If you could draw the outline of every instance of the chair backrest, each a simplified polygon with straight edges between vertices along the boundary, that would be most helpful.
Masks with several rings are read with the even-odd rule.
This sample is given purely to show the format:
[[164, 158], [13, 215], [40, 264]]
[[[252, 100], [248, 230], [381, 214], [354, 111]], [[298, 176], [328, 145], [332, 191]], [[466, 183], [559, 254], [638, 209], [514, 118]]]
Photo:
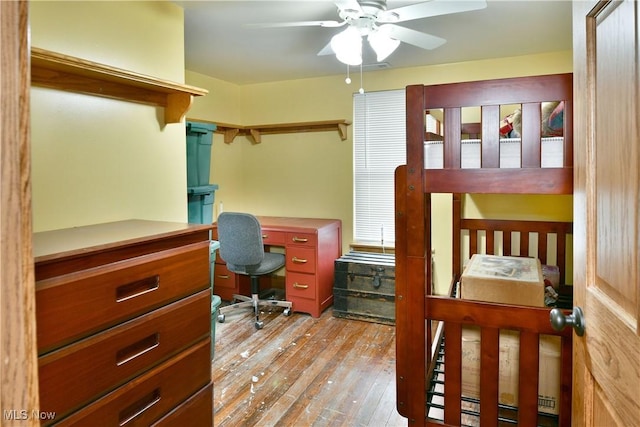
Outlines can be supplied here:
[[224, 212], [218, 216], [218, 237], [220, 244], [220, 257], [228, 264], [233, 266], [235, 270], [247, 271], [245, 266], [254, 266], [260, 264], [264, 258], [264, 250], [261, 227], [256, 217], [248, 213]]

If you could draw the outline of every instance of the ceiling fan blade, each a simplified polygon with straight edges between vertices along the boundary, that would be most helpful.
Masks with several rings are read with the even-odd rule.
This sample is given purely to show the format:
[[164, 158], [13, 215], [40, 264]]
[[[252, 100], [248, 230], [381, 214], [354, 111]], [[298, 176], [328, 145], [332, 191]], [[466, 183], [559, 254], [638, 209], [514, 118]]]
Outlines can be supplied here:
[[331, 55], [335, 53], [331, 47], [331, 42], [328, 42], [323, 49], [318, 52], [317, 56]]
[[389, 36], [393, 38], [420, 48], [430, 50], [434, 49], [446, 43], [445, 39], [401, 26], [390, 24], [386, 24], [380, 27], [387, 31]]
[[360, 5], [357, 0], [335, 0], [334, 2], [340, 11], [347, 10], [351, 10], [360, 13], [362, 12], [362, 9]]
[[271, 23], [267, 23], [247, 24], [244, 26], [251, 28], [275, 28], [298, 27], [303, 27], [316, 26], [333, 28], [340, 27], [346, 24], [346, 20], [342, 22], [329, 20], [327, 21], [307, 21], [291, 22]]
[[378, 22], [400, 22], [436, 16], [463, 12], [482, 9], [486, 8], [487, 4], [485, 0], [466, 0], [462, 1], [440, 0], [432, 0], [424, 2], [397, 8], [385, 11], [378, 16]]

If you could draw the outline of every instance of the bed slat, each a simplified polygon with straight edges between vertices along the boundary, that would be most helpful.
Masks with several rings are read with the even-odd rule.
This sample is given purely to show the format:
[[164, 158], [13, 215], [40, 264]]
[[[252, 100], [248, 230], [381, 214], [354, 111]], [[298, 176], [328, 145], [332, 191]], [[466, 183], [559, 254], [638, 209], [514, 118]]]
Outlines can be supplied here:
[[482, 106], [482, 142], [481, 163], [481, 167], [486, 168], [500, 168], [500, 145], [499, 134], [500, 112], [499, 105], [489, 105], [487, 106]]
[[480, 422], [482, 426], [497, 426], [498, 416], [499, 369], [499, 357], [500, 353], [499, 344], [499, 330], [495, 328], [481, 327], [481, 338], [480, 385]]
[[[539, 379], [537, 375], [532, 375], [533, 372], [538, 372], [539, 366], [539, 335], [532, 332], [524, 331], [520, 333], [520, 344], [519, 381], [518, 394], [519, 392], [518, 417], [519, 423], [523, 425], [533, 425], [537, 422], [538, 408], [537, 402], [538, 397], [536, 392], [539, 386]], [[530, 350], [535, 348], [535, 351]]]
[[447, 372], [445, 376], [445, 395], [444, 400], [445, 408], [452, 408], [445, 412], [444, 422], [451, 425], [460, 425], [461, 415], [461, 385], [462, 381], [461, 376], [462, 361], [461, 360], [462, 348], [461, 341], [462, 343], [461, 333], [462, 329], [460, 324], [452, 323], [445, 323], [445, 335], [451, 344], [450, 351], [445, 352], [445, 364]]
[[444, 160], [444, 167], [451, 169], [459, 169], [461, 166], [461, 108], [447, 108], [445, 111], [445, 134], [444, 136], [447, 141], [451, 141], [451, 143], [446, 145], [443, 152]]
[[529, 241], [530, 233], [526, 232], [522, 232], [524, 233], [520, 233], [520, 241], [519, 256], [523, 256], [525, 257], [529, 256]]
[[[521, 168], [541, 168], [541, 130], [540, 126], [541, 120], [541, 102], [527, 103], [522, 104], [522, 145]], [[532, 124], [538, 124], [534, 127]]]

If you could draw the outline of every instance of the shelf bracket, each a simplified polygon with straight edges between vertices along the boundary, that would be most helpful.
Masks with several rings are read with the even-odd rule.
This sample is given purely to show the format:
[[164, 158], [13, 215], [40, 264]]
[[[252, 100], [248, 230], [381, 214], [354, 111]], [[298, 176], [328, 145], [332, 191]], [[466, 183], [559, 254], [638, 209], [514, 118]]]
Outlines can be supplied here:
[[249, 129], [249, 133], [254, 143], [258, 144], [262, 142], [261, 140], [261, 136], [260, 132], [256, 129]]

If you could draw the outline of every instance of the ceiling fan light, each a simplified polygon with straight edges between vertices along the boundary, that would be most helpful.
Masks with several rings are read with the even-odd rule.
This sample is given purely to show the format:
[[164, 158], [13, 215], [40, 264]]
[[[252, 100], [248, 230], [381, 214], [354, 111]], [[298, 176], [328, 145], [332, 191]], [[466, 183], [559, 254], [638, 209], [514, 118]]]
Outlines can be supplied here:
[[330, 44], [332, 49], [335, 53], [338, 60], [345, 64], [354, 66], [362, 64], [362, 39], [358, 29], [349, 26], [347, 29], [333, 37]]
[[377, 61], [380, 62], [387, 58], [387, 57], [397, 49], [400, 44], [400, 41], [393, 38], [379, 30], [369, 34], [368, 39], [371, 46], [375, 52], [377, 56]]

